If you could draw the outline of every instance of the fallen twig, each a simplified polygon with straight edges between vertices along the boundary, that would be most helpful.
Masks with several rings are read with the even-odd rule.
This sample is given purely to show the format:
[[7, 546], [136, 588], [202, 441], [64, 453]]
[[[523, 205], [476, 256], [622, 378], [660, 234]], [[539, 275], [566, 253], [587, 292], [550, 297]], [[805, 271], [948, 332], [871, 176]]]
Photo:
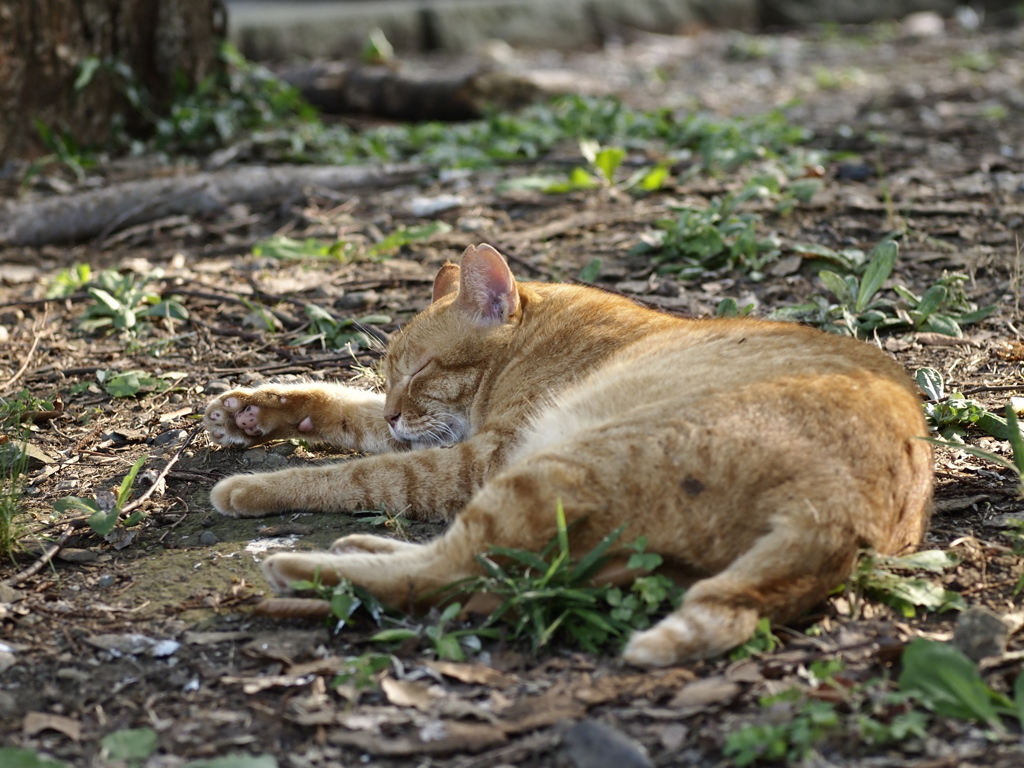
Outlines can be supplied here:
[[415, 164], [385, 166], [298, 166], [246, 167], [214, 172], [202, 172], [186, 176], [127, 182], [99, 189], [35, 200], [8, 202], [0, 205], [0, 244], [37, 246], [50, 243], [79, 241], [99, 235], [109, 236], [117, 229], [174, 215], [211, 216], [236, 203], [268, 205], [299, 197], [309, 188], [352, 189], [361, 187], [392, 186], [411, 180], [431, 169], [426, 166]]

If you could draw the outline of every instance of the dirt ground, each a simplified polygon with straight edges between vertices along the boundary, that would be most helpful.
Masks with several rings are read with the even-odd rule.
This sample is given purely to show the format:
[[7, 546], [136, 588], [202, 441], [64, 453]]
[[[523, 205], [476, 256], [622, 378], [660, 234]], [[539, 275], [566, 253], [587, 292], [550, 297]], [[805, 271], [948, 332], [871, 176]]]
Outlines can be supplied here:
[[[240, 452], [213, 449], [195, 427], [205, 401], [230, 387], [290, 376], [350, 380], [376, 356], [299, 347], [303, 303], [318, 302], [354, 319], [371, 312], [389, 315], [387, 334], [427, 303], [434, 270], [471, 243], [487, 240], [511, 255], [520, 278], [572, 278], [596, 256], [603, 261], [598, 283], [686, 315], [709, 315], [725, 296], [755, 305], [758, 316], [822, 290], [812, 272], [780, 270], [758, 282], [726, 272], [687, 282], [653, 276], [651, 262], [628, 252], [675, 201], [706, 198], [729, 189], [732, 180], [701, 177], [640, 199], [599, 189], [552, 196], [500, 193], [495, 182], [538, 171], [529, 163], [429, 183], [341, 196], [314, 191], [298, 206], [232, 211], [221, 219], [164, 222], [75, 247], [9, 248], [0, 252], [0, 321], [10, 337], [0, 344], [0, 394], [63, 399], [56, 413], [37, 415], [30, 442], [47, 456], [30, 468], [20, 532], [65, 544], [55, 561], [13, 588], [0, 586], [0, 744], [27, 748], [74, 766], [108, 765], [99, 740], [119, 730], [149, 727], [157, 732], [157, 752], [139, 764], [164, 767], [224, 755], [268, 755], [282, 766], [482, 766], [631, 765], [598, 742], [562, 741], [565, 728], [584, 717], [607, 725], [641, 744], [656, 766], [733, 764], [722, 752], [727, 734], [746, 724], [793, 716], [761, 706], [760, 698], [797, 686], [814, 690], [809, 664], [839, 658], [848, 685], [897, 675], [900, 648], [915, 637], [949, 639], [958, 619], [955, 612], [902, 615], [874, 601], [858, 607], [842, 594], [793, 627], [775, 629], [782, 647], [744, 661], [720, 660], [643, 674], [610, 658], [560, 650], [534, 658], [522, 648], [492, 642], [470, 663], [435, 661], [427, 643], [396, 651], [381, 684], [331, 686], [351, 657], [382, 650], [367, 641], [375, 628], [362, 622], [332, 635], [316, 620], [289, 622], [255, 617], [251, 607], [266, 590], [255, 561], [268, 546], [323, 547], [342, 533], [396, 524], [361, 516], [292, 514], [261, 520], [230, 520], [214, 513], [207, 498], [212, 483], [229, 474], [338, 458], [292, 443]], [[869, 248], [894, 229], [905, 229], [894, 280], [919, 293], [948, 271], [963, 273], [970, 301], [999, 309], [952, 344], [929, 334], [897, 334], [878, 341], [910, 370], [929, 365], [942, 373], [948, 386], [998, 411], [1023, 388], [1018, 236], [1024, 217], [1024, 31], [1006, 29], [909, 39], [890, 28], [757, 37], [710, 33], [696, 38], [646, 37], [594, 54], [515, 56], [543, 79], [590, 93], [617, 93], [637, 107], [697, 105], [721, 115], [752, 114], [799, 99], [787, 114], [815, 133], [808, 146], [859, 154], [825, 167], [823, 191], [785, 217], [765, 211], [761, 227], [788, 242]], [[1010, 472], [963, 452], [937, 452], [937, 511], [925, 546], [958, 554], [960, 565], [933, 579], [975, 605], [1024, 624], [1014, 589], [1023, 568], [1006, 520], [1024, 511]], [[75, 332], [85, 296], [43, 301], [45, 286], [59, 270], [78, 262], [164, 276], [156, 285], [180, 297], [192, 319], [171, 329], [155, 328], [136, 342]], [[851, 721], [814, 745], [808, 765], [1020, 766], [1024, 753], [1018, 729], [1002, 735], [960, 720], [930, 716], [925, 733], [874, 745], [852, 735]], [[286, 262], [252, 255], [252, 245], [281, 230], [296, 238], [350, 232], [371, 238], [417, 220], [405, 212], [413, 197], [458, 194], [462, 204], [439, 214], [453, 229], [378, 263]], [[104, 539], [53, 510], [56, 499], [114, 491], [132, 464], [145, 455], [137, 495], [170, 463], [164, 482], [142, 506], [144, 521]], [[97, 372], [136, 369], [174, 377], [174, 387], [160, 394], [115, 399], [103, 390]], [[1024, 640], [1012, 633], [1007, 650], [982, 665], [988, 684], [1006, 691], [1020, 669]], [[31, 546], [0, 566], [5, 579], [31, 566], [40, 552]], [[259, 330], [259, 306], [275, 311], [283, 327], [279, 334]], [[418, 539], [437, 534], [439, 527], [415, 522], [399, 533]], [[971, 443], [1007, 455], [1007, 443], [976, 435]], [[599, 755], [574, 763], [589, 744]]]

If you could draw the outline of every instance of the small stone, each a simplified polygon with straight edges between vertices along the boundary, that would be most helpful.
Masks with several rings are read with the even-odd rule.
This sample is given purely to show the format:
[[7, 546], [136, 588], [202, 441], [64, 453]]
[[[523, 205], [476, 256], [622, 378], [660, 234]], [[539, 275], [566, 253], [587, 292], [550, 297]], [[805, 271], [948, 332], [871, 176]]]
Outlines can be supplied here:
[[98, 558], [98, 554], [94, 551], [88, 549], [74, 548], [63, 548], [58, 555], [59, 560], [66, 562], [78, 563], [95, 562]]
[[9, 333], [8, 329], [4, 326], [0, 324], [0, 343], [5, 343], [9, 341]]
[[182, 429], [173, 429], [162, 433], [152, 440], [153, 445], [164, 445], [184, 439], [188, 434], [186, 430]]
[[575, 768], [653, 768], [653, 764], [647, 755], [625, 735], [613, 727], [598, 721], [588, 719], [578, 723], [568, 730], [562, 738], [562, 747]]
[[0, 718], [7, 718], [12, 717], [18, 714], [19, 709], [16, 698], [6, 691], [0, 691]]
[[221, 379], [215, 379], [210, 381], [205, 385], [204, 390], [205, 394], [215, 395], [227, 392], [231, 387], [230, 383]]
[[211, 531], [207, 530], [199, 534], [198, 540], [199, 544], [203, 546], [211, 546], [219, 542], [219, 538]]
[[97, 587], [103, 589], [110, 588], [116, 584], [116, 577], [111, 574], [102, 574], [97, 581]]
[[348, 292], [334, 303], [340, 309], [358, 309], [368, 307], [375, 305], [379, 302], [380, 298], [379, 294], [373, 290]]
[[1009, 627], [996, 613], [982, 606], [975, 606], [961, 613], [954, 631], [953, 644], [972, 660], [977, 662], [986, 657], [1005, 655], [1009, 633]]
[[465, 199], [458, 195], [451, 195], [445, 194], [432, 197], [421, 196], [413, 197], [408, 204], [408, 210], [414, 217], [430, 217], [447, 210], [465, 205]]

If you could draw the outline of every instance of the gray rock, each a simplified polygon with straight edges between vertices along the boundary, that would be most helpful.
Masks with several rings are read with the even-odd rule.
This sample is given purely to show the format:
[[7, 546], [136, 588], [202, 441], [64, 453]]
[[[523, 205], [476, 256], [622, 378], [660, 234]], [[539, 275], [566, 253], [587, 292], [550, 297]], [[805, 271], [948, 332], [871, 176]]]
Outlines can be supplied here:
[[219, 538], [211, 531], [207, 530], [199, 534], [198, 540], [199, 544], [203, 546], [211, 546], [219, 542]]
[[1006, 650], [1009, 633], [1009, 627], [998, 615], [985, 607], [975, 606], [961, 613], [954, 631], [953, 644], [971, 659], [977, 662], [986, 657], [1004, 655]]
[[232, 388], [229, 382], [221, 379], [214, 379], [207, 383], [204, 388], [204, 393], [210, 395], [217, 395], [228, 391]]
[[649, 757], [623, 733], [611, 726], [595, 720], [586, 719], [581, 721], [569, 729], [562, 738], [562, 748], [575, 768], [653, 768], [653, 764]]

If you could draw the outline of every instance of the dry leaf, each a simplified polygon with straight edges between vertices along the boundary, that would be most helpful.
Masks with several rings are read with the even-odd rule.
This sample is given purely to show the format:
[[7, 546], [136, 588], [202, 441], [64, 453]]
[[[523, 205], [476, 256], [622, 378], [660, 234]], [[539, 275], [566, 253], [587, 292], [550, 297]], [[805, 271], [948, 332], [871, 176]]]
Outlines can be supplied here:
[[695, 681], [684, 687], [673, 697], [668, 706], [680, 709], [702, 709], [715, 705], [727, 703], [736, 697], [742, 689], [738, 683], [729, 680], [724, 676], [716, 676]]
[[921, 344], [931, 346], [946, 346], [975, 345], [974, 341], [970, 339], [953, 337], [943, 334], [931, 332], [919, 332], [914, 334], [914, 339]]
[[245, 694], [253, 694], [276, 687], [298, 687], [308, 685], [317, 677], [313, 675], [276, 675], [274, 676], [246, 677], [234, 676], [223, 676], [218, 680], [223, 684], [235, 684], [242, 685]]
[[426, 661], [425, 666], [441, 674], [469, 684], [477, 684], [502, 688], [518, 684], [519, 679], [514, 676], [506, 674], [486, 665], [478, 663], [459, 663], [447, 661]]
[[26, 736], [33, 736], [45, 730], [52, 730], [61, 733], [74, 741], [79, 741], [81, 737], [82, 725], [78, 720], [56, 714], [33, 711], [26, 713], [23, 722], [23, 731]]
[[642, 698], [652, 701], [658, 700], [675, 692], [680, 686], [692, 681], [697, 677], [691, 670], [683, 668], [674, 668], [666, 670], [636, 675], [602, 677], [580, 686], [575, 693], [577, 699], [585, 704], [594, 705], [621, 699], [633, 699]]
[[515, 701], [512, 705], [497, 713], [499, 720], [498, 725], [507, 734], [519, 733], [567, 720], [583, 717], [586, 713], [586, 707], [577, 700], [575, 693], [566, 683], [560, 682], [540, 696], [528, 696]]
[[429, 685], [423, 682], [399, 680], [386, 676], [380, 680], [381, 688], [392, 705], [406, 707], [412, 707], [428, 714], [432, 709], [433, 703], [445, 694], [438, 687]]
[[328, 740], [334, 744], [354, 747], [375, 755], [403, 756], [423, 754], [439, 754], [477, 752], [503, 743], [508, 739], [501, 730], [489, 724], [434, 720], [421, 727], [416, 734], [394, 735], [383, 739], [379, 733], [336, 730], [329, 732]]

